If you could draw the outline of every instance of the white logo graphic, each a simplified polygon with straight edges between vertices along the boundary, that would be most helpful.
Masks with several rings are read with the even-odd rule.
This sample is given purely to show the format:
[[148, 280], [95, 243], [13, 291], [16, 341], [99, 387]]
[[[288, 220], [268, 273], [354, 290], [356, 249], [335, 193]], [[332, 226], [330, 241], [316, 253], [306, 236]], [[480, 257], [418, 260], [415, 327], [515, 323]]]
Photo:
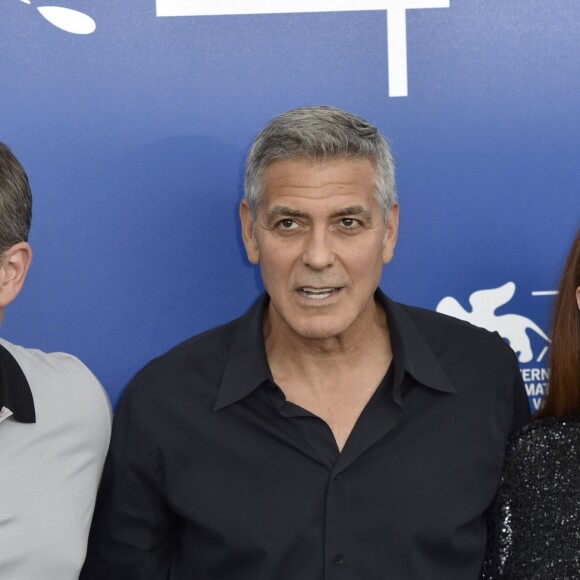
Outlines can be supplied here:
[[[499, 315], [495, 314], [496, 309], [508, 303], [515, 294], [516, 286], [514, 282], [508, 282], [500, 287], [476, 291], [470, 295], [469, 301], [472, 308], [471, 312], [466, 310], [462, 306], [455, 298], [448, 296], [442, 299], [437, 306], [437, 311], [466, 321], [491, 331], [496, 331], [507, 341], [518, 356], [519, 363], [530, 363], [534, 358], [531, 342], [526, 330], [532, 330], [542, 338], [549, 343], [549, 339], [539, 326], [527, 317], [516, 314], [507, 314]], [[546, 345], [535, 361], [540, 363], [547, 351]]]
[[[91, 17], [84, 13], [76, 10], [59, 6], [40, 6], [36, 8], [42, 16], [49, 22], [56, 27], [64, 31], [75, 34], [80, 34], [84, 35], [93, 33], [96, 28], [96, 23]], [[20, 0], [25, 4], [31, 5], [31, 0]]]
[[408, 95], [407, 64], [407, 42], [406, 11], [410, 9], [450, 8], [450, 0], [252, 0], [238, 0], [156, 0], [156, 12], [158, 17], [181, 16], [236, 15], [327, 12], [387, 10], [388, 16], [388, 61], [389, 97], [402, 97]]

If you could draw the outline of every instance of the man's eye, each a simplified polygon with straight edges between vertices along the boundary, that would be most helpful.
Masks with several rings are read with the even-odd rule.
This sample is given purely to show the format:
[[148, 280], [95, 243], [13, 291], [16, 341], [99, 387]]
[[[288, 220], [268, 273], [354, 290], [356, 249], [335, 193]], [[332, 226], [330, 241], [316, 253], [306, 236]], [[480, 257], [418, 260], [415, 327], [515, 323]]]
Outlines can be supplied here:
[[341, 225], [347, 228], [351, 229], [356, 227], [359, 225], [359, 221], [353, 218], [342, 218], [341, 221]]
[[293, 229], [297, 227], [297, 223], [292, 219], [284, 219], [278, 222], [278, 227], [283, 230], [289, 230]]

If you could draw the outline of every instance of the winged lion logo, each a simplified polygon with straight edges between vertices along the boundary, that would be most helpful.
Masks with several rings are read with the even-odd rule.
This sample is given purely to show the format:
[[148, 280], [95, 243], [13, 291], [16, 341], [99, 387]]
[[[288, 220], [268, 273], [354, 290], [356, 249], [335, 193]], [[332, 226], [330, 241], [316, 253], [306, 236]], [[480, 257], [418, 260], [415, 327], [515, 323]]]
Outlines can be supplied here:
[[466, 321], [491, 331], [495, 331], [508, 341], [511, 347], [517, 355], [520, 363], [529, 363], [535, 358], [527, 331], [531, 330], [541, 337], [548, 343], [550, 342], [548, 337], [537, 324], [527, 317], [517, 314], [507, 314], [497, 315], [495, 311], [500, 307], [506, 304], [513, 298], [516, 288], [516, 284], [510, 281], [500, 287], [475, 291], [470, 295], [469, 300], [472, 310], [468, 311], [454, 298], [450, 296], [444, 297], [436, 307], [437, 312], [443, 313]]

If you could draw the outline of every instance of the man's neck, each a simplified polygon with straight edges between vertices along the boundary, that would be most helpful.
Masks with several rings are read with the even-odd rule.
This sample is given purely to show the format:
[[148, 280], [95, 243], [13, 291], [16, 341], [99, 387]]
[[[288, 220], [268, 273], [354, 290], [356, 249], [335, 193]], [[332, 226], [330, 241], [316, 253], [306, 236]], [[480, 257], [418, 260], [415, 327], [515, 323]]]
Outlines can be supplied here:
[[392, 358], [391, 346], [385, 311], [375, 301], [375, 307], [365, 321], [361, 321], [342, 335], [327, 338], [311, 339], [299, 336], [282, 324], [273, 324], [271, 319], [266, 317], [264, 332], [267, 357], [275, 381], [281, 385], [296, 384], [317, 391], [338, 389], [343, 380], [356, 375], [360, 376], [372, 367], [380, 367], [385, 373]]

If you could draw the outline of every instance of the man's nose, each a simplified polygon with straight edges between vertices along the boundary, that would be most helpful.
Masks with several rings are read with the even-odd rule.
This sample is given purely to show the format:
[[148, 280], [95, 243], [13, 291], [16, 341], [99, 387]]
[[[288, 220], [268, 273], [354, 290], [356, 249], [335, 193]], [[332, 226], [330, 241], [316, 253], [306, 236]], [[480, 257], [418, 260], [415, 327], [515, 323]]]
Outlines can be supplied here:
[[326, 228], [313, 228], [306, 237], [303, 253], [303, 263], [311, 268], [315, 270], [321, 270], [333, 265], [335, 260], [335, 255], [332, 246], [332, 237]]

